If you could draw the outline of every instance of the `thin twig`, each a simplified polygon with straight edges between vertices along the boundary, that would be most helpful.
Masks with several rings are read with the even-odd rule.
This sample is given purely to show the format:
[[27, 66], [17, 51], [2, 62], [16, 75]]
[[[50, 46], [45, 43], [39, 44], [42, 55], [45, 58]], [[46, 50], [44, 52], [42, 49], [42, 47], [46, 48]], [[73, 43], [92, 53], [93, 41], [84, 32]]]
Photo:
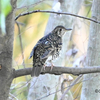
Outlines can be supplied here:
[[[61, 90], [62, 89], [58, 90], [49, 94], [42, 97], [36, 100], [40, 100], [45, 98], [56, 93], [60, 92]], [[94, 76], [90, 78], [88, 78], [86, 79], [76, 83], [73, 85], [76, 85], [83, 82], [89, 81], [95, 78], [96, 77], [98, 76]], [[24, 92], [25, 90], [22, 92], [22, 91], [15, 96], [17, 96], [22, 93]], [[65, 89], [69, 87], [68, 85], [67, 87], [63, 88]]]
[[12, 96], [8, 98], [11, 100], [14, 100], [12, 99], [18, 100], [18, 98], [12, 94], [10, 92], [9, 95]]
[[[36, 100], [41, 100], [49, 96], [59, 92], [62, 91], [60, 90], [62, 89], [58, 90], [49, 94], [50, 95], [46, 95]], [[76, 85], [83, 82], [89, 81], [95, 78], [97, 76], [93, 77], [92, 77], [81, 81], [74, 84], [75, 85]], [[67, 87], [63, 88], [65, 89], [69, 87], [68, 85]], [[71, 86], [71, 85], [70, 84], [70, 86]]]
[[94, 19], [89, 18], [78, 15], [66, 12], [58, 12], [52, 11], [48, 11], [44, 10], [46, 11], [42, 10], [34, 10], [36, 11], [32, 11], [24, 13], [18, 15], [15, 19], [16, 21], [19, 17], [23, 16], [35, 13], [40, 13], [38, 12], [45, 13], [49, 13], [60, 14], [73, 16], [81, 18], [86, 19], [93, 22], [100, 24], [100, 21], [98, 21]]
[[20, 27], [18, 22], [16, 20], [16, 23], [18, 27], [18, 31], [20, 43], [21, 51], [23, 61], [23, 65], [25, 69], [26, 67], [25, 68], [24, 56], [23, 50], [22, 39], [20, 33]]
[[63, 94], [60, 99], [61, 100], [63, 100], [65, 96], [68, 92], [76, 83], [82, 76], [82, 74], [78, 76], [71, 84]]

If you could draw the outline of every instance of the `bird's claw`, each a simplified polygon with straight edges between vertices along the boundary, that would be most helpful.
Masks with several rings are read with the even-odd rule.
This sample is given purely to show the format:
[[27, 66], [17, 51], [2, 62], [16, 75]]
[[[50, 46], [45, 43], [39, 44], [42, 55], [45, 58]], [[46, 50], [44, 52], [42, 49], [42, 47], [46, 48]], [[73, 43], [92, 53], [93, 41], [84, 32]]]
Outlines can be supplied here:
[[45, 69], [46, 65], [44, 64], [43, 69], [45, 72]]
[[[51, 64], [52, 65], [47, 67], [51, 67], [50, 70], [51, 72], [54, 66], [55, 65]], [[44, 63], [43, 69], [45, 72], [46, 65]]]
[[52, 70], [54, 66], [52, 63], [50, 71], [52, 71]]

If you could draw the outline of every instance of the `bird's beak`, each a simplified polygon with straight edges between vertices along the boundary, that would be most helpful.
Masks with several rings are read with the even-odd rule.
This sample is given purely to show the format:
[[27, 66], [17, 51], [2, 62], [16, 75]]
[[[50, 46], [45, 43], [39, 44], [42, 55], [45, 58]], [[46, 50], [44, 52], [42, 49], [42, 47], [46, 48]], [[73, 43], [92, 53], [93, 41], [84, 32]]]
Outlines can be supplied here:
[[71, 31], [72, 29], [71, 28], [67, 28], [66, 31]]

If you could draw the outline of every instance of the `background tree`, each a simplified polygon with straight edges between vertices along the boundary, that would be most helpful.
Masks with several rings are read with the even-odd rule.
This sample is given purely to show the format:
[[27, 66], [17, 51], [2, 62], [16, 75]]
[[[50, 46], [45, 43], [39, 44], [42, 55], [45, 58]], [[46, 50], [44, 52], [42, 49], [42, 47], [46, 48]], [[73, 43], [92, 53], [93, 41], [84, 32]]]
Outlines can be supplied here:
[[[100, 38], [99, 40], [100, 34], [99, 35], [100, 31], [100, 25], [99, 25], [95, 23], [91, 22], [90, 27], [90, 31], [89, 40], [87, 54], [86, 61], [86, 65], [84, 66], [92, 66], [90, 67], [95, 66], [99, 66], [100, 64], [100, 54], [99, 56], [100, 50], [100, 44], [99, 46], [100, 42]], [[100, 78], [99, 73], [95, 73], [93, 75], [93, 73], [88, 75], [84, 75], [84, 79], [83, 80], [91, 79], [89, 81], [83, 82], [82, 90], [81, 99], [82, 100], [88, 100], [92, 99], [99, 100], [100, 96], [98, 92], [100, 88], [100, 81], [98, 81]], [[99, 11], [100, 7], [100, 1], [98, 0], [93, 0], [92, 9], [92, 18], [96, 20], [100, 20], [100, 9]], [[97, 89], [97, 93], [96, 91]]]
[[[6, 33], [7, 34], [3, 35], [0, 30], [0, 68], [1, 66], [0, 75], [0, 85], [1, 83], [0, 92], [1, 90], [0, 95], [0, 99], [3, 100], [7, 100], [9, 92], [10, 86], [14, 76], [13, 76], [12, 61], [13, 48], [14, 32], [14, 24], [15, 12], [16, 4], [16, 0], [11, 0], [12, 9], [10, 13], [8, 12], [9, 13], [5, 13], [6, 17], [5, 21], [6, 25]], [[4, 11], [3, 9], [2, 13], [3, 15], [3, 11]]]

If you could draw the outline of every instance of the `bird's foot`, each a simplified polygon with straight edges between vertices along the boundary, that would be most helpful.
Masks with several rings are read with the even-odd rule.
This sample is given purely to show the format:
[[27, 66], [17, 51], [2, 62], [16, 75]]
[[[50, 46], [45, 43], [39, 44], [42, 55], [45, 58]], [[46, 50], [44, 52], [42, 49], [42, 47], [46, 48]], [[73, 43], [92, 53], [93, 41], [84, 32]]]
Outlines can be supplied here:
[[44, 63], [43, 69], [45, 72], [46, 65]]
[[52, 70], [54, 66], [55, 65], [51, 64], [51, 68], [50, 71], [52, 71]]
[[51, 72], [54, 66], [51, 59], [50, 61], [49, 59], [49, 61], [45, 63], [43, 67], [45, 71], [45, 67], [51, 67], [50, 70]]

